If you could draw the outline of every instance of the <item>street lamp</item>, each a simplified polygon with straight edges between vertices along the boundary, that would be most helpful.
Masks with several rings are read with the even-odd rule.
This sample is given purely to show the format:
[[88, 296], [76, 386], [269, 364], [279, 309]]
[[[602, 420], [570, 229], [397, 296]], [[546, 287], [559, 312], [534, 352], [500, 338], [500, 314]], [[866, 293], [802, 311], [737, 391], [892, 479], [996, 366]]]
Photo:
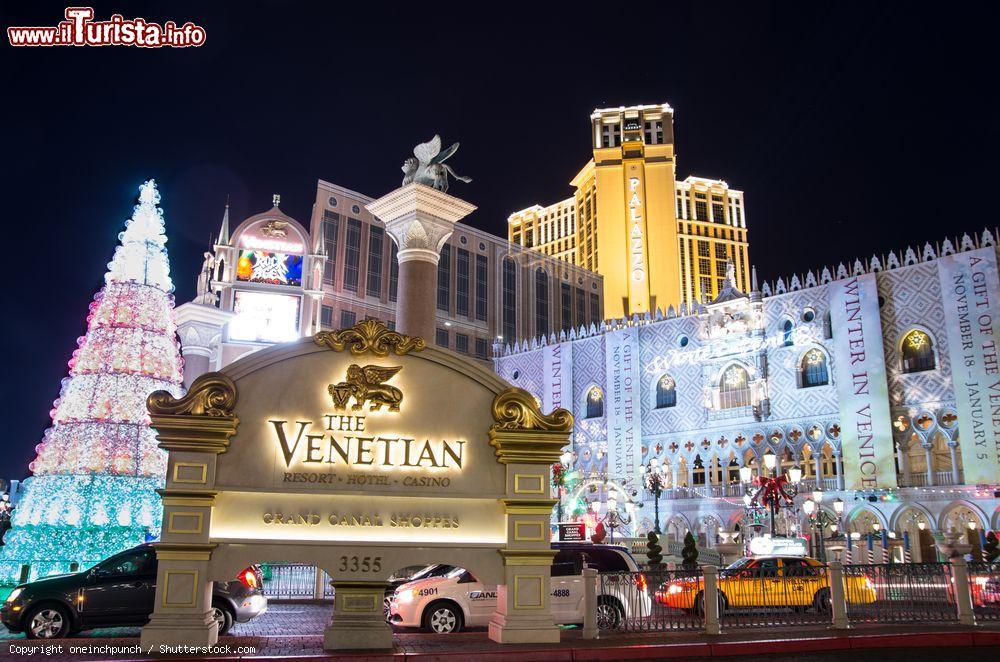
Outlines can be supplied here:
[[[832, 516], [822, 509], [820, 500], [807, 499], [803, 504], [803, 510], [809, 519], [815, 541], [815, 550], [818, 560], [825, 563], [824, 529], [829, 526], [835, 530], [840, 519]], [[843, 503], [841, 500], [839, 508], [842, 512], [843, 507]], [[818, 492], [819, 496], [822, 497], [822, 492]], [[837, 505], [835, 501], [834, 507], [837, 509]], [[814, 492], [814, 496], [818, 493]]]
[[[618, 510], [618, 498], [616, 489], [613, 487], [608, 491], [607, 502], [607, 511], [603, 520], [604, 524], [610, 531], [610, 541], [614, 543], [614, 530], [632, 523], [632, 519], [631, 515], [622, 515]], [[631, 510], [632, 504], [630, 500], [626, 506]]]
[[769, 447], [763, 456], [765, 466], [769, 472], [775, 470], [777, 458], [773, 451]]
[[663, 491], [666, 486], [666, 477], [664, 471], [657, 458], [652, 458], [646, 466], [644, 476], [644, 482], [647, 489], [654, 497], [654, 531], [657, 535], [661, 534], [658, 503]]
[[747, 484], [751, 482], [752, 478], [752, 468], [749, 466], [742, 466], [739, 470], [740, 479], [742, 483]]
[[[770, 509], [770, 529], [772, 537], [776, 535], [775, 520], [776, 512], [781, 506], [780, 501], [784, 501], [786, 506], [792, 506], [794, 497], [799, 493], [797, 487], [802, 477], [802, 469], [796, 465], [789, 469], [787, 477], [773, 475], [759, 476], [755, 479], [754, 483], [758, 488], [752, 498], [753, 503], [760, 501]], [[762, 458], [768, 474], [773, 474], [777, 464], [777, 455], [768, 447]]]

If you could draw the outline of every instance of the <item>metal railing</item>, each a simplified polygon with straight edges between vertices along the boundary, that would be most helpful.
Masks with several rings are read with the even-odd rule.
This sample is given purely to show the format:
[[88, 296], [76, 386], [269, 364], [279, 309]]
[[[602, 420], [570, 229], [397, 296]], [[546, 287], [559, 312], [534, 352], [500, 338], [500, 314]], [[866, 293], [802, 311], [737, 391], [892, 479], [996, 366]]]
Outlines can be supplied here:
[[977, 621], [1000, 621], [1000, 562], [974, 562], [968, 564], [968, 570], [973, 609]]
[[700, 570], [669, 570], [664, 567], [650, 567], [637, 572], [616, 572], [599, 574], [597, 592], [597, 626], [602, 631], [635, 632], [698, 630], [704, 629], [703, 586], [703, 577]]
[[333, 598], [333, 588], [330, 582], [330, 577], [325, 571], [321, 571], [321, 577], [317, 576], [317, 568], [311, 565], [303, 564], [288, 564], [268, 563], [261, 566], [264, 577], [262, 591], [270, 600], [277, 601], [314, 600], [328, 600]]
[[958, 617], [951, 564], [946, 563], [898, 563], [894, 564], [856, 564], [843, 566], [848, 619], [852, 622], [882, 623], [905, 622], [939, 622], [956, 621]]
[[797, 625], [829, 625], [831, 621], [830, 583], [826, 566], [805, 566], [801, 567], [741, 569], [732, 571], [720, 570], [718, 579], [720, 624], [722, 628], [747, 627], [763, 627]]

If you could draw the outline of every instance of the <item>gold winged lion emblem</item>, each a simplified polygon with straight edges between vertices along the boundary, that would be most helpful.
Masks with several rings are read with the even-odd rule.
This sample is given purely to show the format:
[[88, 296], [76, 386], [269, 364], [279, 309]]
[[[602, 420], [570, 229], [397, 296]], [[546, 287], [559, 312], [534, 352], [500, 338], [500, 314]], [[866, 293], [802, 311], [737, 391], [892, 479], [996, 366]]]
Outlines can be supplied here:
[[351, 409], [355, 411], [362, 410], [367, 402], [371, 401], [370, 412], [379, 410], [386, 405], [390, 411], [399, 412], [403, 395], [402, 391], [395, 386], [384, 384], [401, 370], [402, 366], [387, 366], [369, 365], [362, 367], [356, 364], [352, 364], [347, 368], [346, 381], [329, 385], [328, 390], [336, 409], [346, 409], [349, 400], [352, 396], [355, 402]]

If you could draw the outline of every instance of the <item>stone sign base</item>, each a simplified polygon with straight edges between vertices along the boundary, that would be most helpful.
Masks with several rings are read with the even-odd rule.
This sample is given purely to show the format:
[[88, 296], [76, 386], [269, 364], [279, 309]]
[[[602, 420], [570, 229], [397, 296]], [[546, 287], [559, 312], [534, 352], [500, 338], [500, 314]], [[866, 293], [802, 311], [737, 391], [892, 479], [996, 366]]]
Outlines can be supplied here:
[[497, 609], [494, 613], [489, 623], [488, 630], [489, 638], [493, 641], [504, 644], [539, 643], [560, 643], [560, 631], [555, 625], [552, 617], [548, 609], [542, 610], [532, 614], [512, 614], [507, 610], [508, 600], [508, 585], [499, 585], [497, 589]]
[[205, 647], [217, 645], [218, 639], [218, 627], [210, 611], [198, 616], [193, 616], [186, 614], [161, 614], [155, 623], [148, 624], [141, 629], [140, 644], [144, 650], [156, 650], [162, 645], [175, 646], [180, 643], [194, 647]]
[[330, 624], [324, 631], [324, 650], [392, 649], [393, 645], [393, 635], [391, 627], [384, 621], [383, 608], [384, 593], [388, 584], [384, 582], [334, 582], [335, 597], [333, 617]]

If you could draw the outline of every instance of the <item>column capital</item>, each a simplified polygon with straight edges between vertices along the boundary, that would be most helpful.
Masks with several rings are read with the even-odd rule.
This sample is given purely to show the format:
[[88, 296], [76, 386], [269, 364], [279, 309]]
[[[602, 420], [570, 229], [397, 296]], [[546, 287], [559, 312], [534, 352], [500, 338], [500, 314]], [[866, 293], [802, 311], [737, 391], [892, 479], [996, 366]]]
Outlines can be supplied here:
[[381, 220], [398, 248], [398, 259], [400, 263], [415, 260], [437, 264], [441, 248], [450, 236], [456, 223], [476, 209], [474, 205], [425, 185], [413, 183], [397, 189], [367, 205], [366, 209]]

